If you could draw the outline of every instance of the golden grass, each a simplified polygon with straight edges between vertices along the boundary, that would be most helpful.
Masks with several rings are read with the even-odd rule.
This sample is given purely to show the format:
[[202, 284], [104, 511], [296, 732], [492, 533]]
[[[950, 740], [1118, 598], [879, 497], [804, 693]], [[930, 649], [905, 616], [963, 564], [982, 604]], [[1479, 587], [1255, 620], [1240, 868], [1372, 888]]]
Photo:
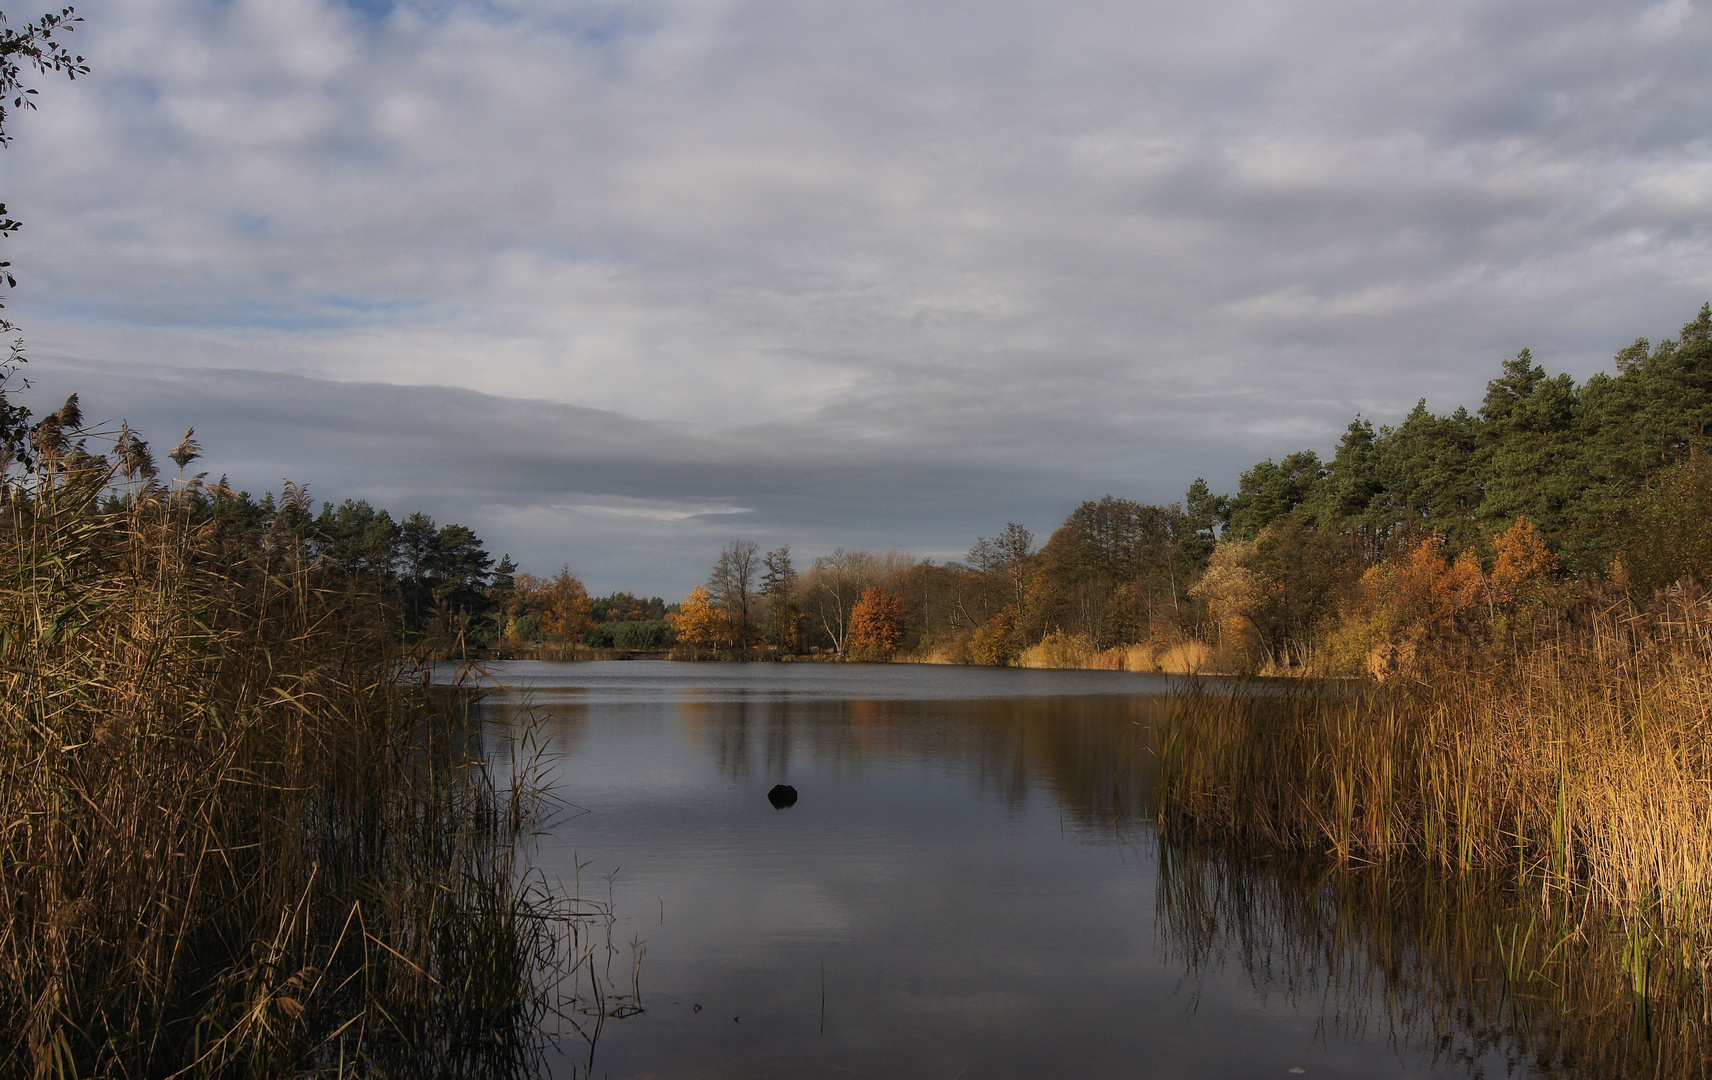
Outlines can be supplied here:
[[1495, 873], [1544, 891], [1583, 896], [1633, 933], [1666, 942], [1683, 964], [1702, 966], [1712, 947], [1712, 602], [1678, 595], [1661, 613], [1646, 615], [1621, 604], [1520, 653], [1502, 668], [1444, 670], [1425, 681], [1369, 690], [1353, 684], [1302, 684], [1268, 693], [1195, 692], [1174, 701], [1159, 725], [1162, 829], [1174, 838], [1233, 842], [1245, 850], [1307, 853], [1348, 866], [1414, 863], [1465, 873]]
[[1071, 635], [1058, 631], [1052, 631], [1036, 644], [1022, 649], [1018, 661], [1018, 667], [1041, 669], [1088, 668], [1098, 655], [1098, 651], [1091, 639], [1083, 635]]
[[1191, 639], [1169, 646], [1160, 653], [1155, 661], [1158, 670], [1166, 673], [1183, 675], [1203, 673], [1212, 670], [1215, 657], [1214, 650], [1204, 642]]
[[[1204, 643], [1193, 639], [1163, 643], [1148, 642], [1100, 650], [1088, 636], [1053, 631], [1036, 644], [1022, 650], [1018, 662], [1021, 667], [1045, 669], [1076, 669], [1178, 674], [1194, 674], [1209, 671], [1214, 663], [1214, 651]], [[927, 662], [955, 662], [948, 660]]]
[[515, 841], [533, 813], [525, 786], [496, 790], [465, 714], [432, 695], [389, 638], [377, 600], [347, 583], [320, 578], [289, 531], [264, 536], [225, 530], [183, 492], [171, 496], [133, 466], [128, 507], [102, 510], [97, 499], [117, 475], [104, 459], [73, 453], [44, 456], [46, 468], [27, 485], [0, 478], [0, 1074], [75, 1076], [280, 1075], [359, 1068], [405, 1075], [513, 1075], [532, 1060], [531, 1034], [546, 1006], [535, 979], [556, 957], [560, 924], [541, 917], [547, 897], [519, 880]]

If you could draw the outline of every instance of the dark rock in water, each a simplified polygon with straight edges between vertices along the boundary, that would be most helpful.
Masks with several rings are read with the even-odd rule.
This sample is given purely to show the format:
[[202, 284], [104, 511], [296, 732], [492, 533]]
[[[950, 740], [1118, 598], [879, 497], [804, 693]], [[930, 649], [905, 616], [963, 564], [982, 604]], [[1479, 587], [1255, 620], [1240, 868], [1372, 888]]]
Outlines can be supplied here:
[[775, 809], [783, 809], [793, 806], [797, 802], [798, 794], [794, 786], [783, 784], [777, 784], [769, 791], [767, 796], [768, 800]]

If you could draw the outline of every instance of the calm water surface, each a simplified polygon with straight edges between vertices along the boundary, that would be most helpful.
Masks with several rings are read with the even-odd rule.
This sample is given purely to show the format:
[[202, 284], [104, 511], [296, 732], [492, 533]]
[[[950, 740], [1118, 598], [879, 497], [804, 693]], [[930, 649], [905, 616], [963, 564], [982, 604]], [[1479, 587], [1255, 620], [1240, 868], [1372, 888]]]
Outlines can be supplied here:
[[[859, 665], [510, 662], [486, 669], [500, 689], [480, 706], [495, 729], [514, 730], [523, 711], [537, 716], [553, 768], [554, 794], [571, 806], [542, 841], [537, 862], [569, 890], [612, 902], [620, 972], [640, 953], [643, 1014], [605, 1024], [593, 1052], [576, 1038], [563, 1041], [553, 1067], [558, 1077], [1104, 1077], [1263, 1078], [1505, 1075], [1501, 1058], [1457, 1060], [1367, 1020], [1310, 976], [1280, 981], [1216, 948], [1218, 912], [1172, 901], [1151, 827], [1149, 726], [1171, 681], [1133, 674]], [[775, 811], [765, 795], [778, 782], [798, 789], [797, 805]]]

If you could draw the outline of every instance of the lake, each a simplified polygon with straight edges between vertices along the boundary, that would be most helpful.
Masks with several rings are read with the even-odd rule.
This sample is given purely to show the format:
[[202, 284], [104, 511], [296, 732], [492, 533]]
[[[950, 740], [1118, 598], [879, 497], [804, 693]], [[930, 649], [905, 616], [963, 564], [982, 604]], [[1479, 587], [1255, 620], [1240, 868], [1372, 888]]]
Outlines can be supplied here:
[[[535, 863], [566, 891], [611, 905], [609, 975], [628, 994], [634, 972], [643, 1012], [602, 1023], [592, 1048], [572, 1033], [551, 1054], [556, 1077], [1143, 1077], [1220, 1078], [1499, 1076], [1527, 1064], [1501, 1032], [1417, 1030], [1398, 1013], [1396, 979], [1362, 978], [1360, 952], [1326, 888], [1163, 850], [1153, 830], [1151, 726], [1174, 679], [1123, 673], [840, 664], [707, 664], [639, 662], [499, 662], [484, 669], [498, 689], [480, 703], [485, 724], [503, 736], [532, 719], [561, 811], [538, 841]], [[796, 804], [775, 809], [767, 795], [777, 783], [796, 788]]]

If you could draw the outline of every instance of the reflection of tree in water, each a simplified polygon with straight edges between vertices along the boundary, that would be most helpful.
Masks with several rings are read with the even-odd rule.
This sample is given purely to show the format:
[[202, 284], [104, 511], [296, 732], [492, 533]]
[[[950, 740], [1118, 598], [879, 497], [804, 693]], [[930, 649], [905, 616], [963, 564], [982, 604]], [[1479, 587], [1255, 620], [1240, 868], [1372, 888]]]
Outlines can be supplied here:
[[752, 758], [757, 746], [763, 758], [759, 769], [763, 776], [784, 775], [794, 745], [791, 716], [777, 708], [778, 701], [744, 698], [736, 700], [699, 701], [691, 699], [673, 705], [677, 717], [705, 747], [721, 775], [733, 780], [745, 779], [756, 768]]
[[1655, 945], [1615, 933], [1597, 912], [1544, 888], [1529, 896], [1462, 878], [1443, 878], [1385, 869], [1323, 871], [1302, 863], [1238, 861], [1202, 849], [1161, 842], [1156, 924], [1164, 951], [1195, 975], [1237, 964], [1261, 994], [1281, 993], [1300, 1006], [1318, 999], [1327, 1025], [1341, 1034], [1387, 1034], [1399, 1049], [1475, 1073], [1496, 1054], [1510, 1074], [1591, 1078], [1702, 1077], [1712, 1072], [1711, 1006], [1693, 969], [1701, 958], [1665, 956]]
[[1152, 818], [1153, 762], [1149, 747], [1151, 721], [1158, 704], [1152, 699], [1083, 697], [959, 703], [948, 718], [963, 738], [965, 757], [976, 769], [982, 785], [1002, 787], [1011, 805], [1024, 805], [1033, 786], [1044, 785], [1072, 823], [1096, 830], [1119, 828]]
[[1151, 819], [1153, 772], [1148, 740], [1157, 701], [1140, 697], [1080, 697], [932, 702], [759, 698], [681, 702], [675, 706], [679, 718], [703, 745], [722, 775], [738, 780], [757, 770], [764, 776], [784, 776], [794, 755], [808, 754], [820, 769], [862, 768], [908, 761], [970, 774], [984, 790], [998, 789], [1012, 807], [1020, 807], [1043, 785], [1076, 825], [1103, 829]]
[[[819, 768], [860, 770], [869, 766], [911, 762], [971, 774], [983, 790], [998, 790], [1012, 807], [1021, 808], [1043, 786], [1063, 809], [1069, 823], [1102, 831], [1152, 819], [1153, 761], [1148, 738], [1160, 699], [1141, 696], [1096, 696], [939, 701], [843, 700], [758, 695], [751, 697], [683, 698], [675, 701], [622, 706], [674, 721], [704, 749], [722, 776], [738, 781], [752, 775], [786, 777], [793, 757], [807, 754]], [[511, 726], [524, 716], [535, 716], [553, 754], [571, 755], [586, 738], [590, 714], [603, 706], [526, 695], [492, 695], [483, 706], [489, 721]]]
[[477, 712], [484, 724], [515, 734], [530, 727], [546, 755], [564, 757], [574, 755], [587, 739], [590, 707], [583, 702], [524, 692], [483, 693], [476, 701]]

